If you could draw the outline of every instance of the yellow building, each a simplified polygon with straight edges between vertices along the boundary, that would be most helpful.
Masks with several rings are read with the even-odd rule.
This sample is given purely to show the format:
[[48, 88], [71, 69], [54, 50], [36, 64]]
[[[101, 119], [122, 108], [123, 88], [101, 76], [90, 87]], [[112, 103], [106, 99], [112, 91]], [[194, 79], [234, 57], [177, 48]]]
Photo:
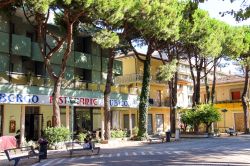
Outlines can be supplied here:
[[[170, 129], [170, 118], [169, 99], [168, 86], [167, 82], [159, 82], [156, 78], [156, 74], [160, 65], [163, 65], [162, 61], [157, 57], [153, 57], [151, 61], [151, 71], [150, 94], [149, 100], [148, 123], [148, 132], [149, 134], [166, 131]], [[142, 84], [143, 72], [143, 63], [138, 59], [136, 57], [133, 53], [128, 54], [130, 55], [122, 56], [118, 59], [121, 60], [123, 64], [123, 75], [115, 78], [115, 83], [120, 85], [127, 86], [129, 94], [141, 95], [140, 94]], [[187, 107], [190, 105], [191, 100], [190, 93], [191, 95], [192, 88], [190, 88], [190, 82], [182, 79], [178, 83], [178, 106]], [[134, 127], [138, 120], [138, 111], [135, 109], [131, 109], [132, 116], [136, 118], [132, 118], [132, 127]], [[121, 116], [125, 117], [128, 113], [127, 111], [123, 111]], [[125, 123], [120, 127], [126, 128]], [[190, 97], [187, 101], [188, 96]]]
[[[241, 96], [243, 91], [244, 85], [244, 79], [243, 77], [235, 76], [230, 76], [226, 77], [223, 77], [217, 80], [216, 89], [216, 96], [215, 100], [216, 106], [219, 110], [221, 114], [222, 120], [215, 124], [215, 128], [217, 128], [222, 132], [224, 132], [228, 127], [233, 128], [238, 131], [244, 131], [244, 120], [243, 109], [241, 101]], [[204, 102], [206, 97], [205, 87], [203, 86], [201, 89], [201, 101]], [[250, 92], [248, 89], [248, 99], [250, 96]]]

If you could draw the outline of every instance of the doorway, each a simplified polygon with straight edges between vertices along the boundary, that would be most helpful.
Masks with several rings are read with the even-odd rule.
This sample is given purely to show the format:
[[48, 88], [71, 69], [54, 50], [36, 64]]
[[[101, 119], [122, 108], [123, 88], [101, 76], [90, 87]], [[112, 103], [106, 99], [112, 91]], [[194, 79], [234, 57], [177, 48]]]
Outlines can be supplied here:
[[93, 109], [91, 108], [86, 108], [76, 107], [74, 111], [75, 111], [74, 116], [75, 114], [74, 119], [74, 130], [76, 131], [76, 135], [77, 134], [88, 131], [93, 131]]
[[39, 114], [40, 110], [40, 108], [39, 107], [27, 106], [29, 107], [25, 107], [25, 136], [26, 140], [38, 140], [41, 136], [43, 128], [43, 114]]
[[152, 119], [152, 114], [148, 114], [148, 123], [147, 127], [148, 133], [149, 135], [153, 134], [153, 130]]
[[237, 131], [242, 132], [244, 131], [244, 114], [242, 113], [234, 113], [235, 130]]

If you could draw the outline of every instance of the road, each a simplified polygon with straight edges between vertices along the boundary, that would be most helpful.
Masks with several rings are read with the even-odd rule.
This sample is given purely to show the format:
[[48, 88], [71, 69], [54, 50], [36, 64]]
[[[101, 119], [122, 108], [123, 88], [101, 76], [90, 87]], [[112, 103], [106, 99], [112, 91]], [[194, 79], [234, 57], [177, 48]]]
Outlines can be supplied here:
[[179, 165], [239, 165], [243, 166], [247, 165], [250, 166], [250, 136], [242, 136], [235, 137], [228, 137], [201, 139], [185, 139], [180, 141], [169, 143], [149, 144], [145, 144], [141, 146], [134, 147], [130, 147], [111, 149], [102, 149], [100, 155], [84, 156], [77, 156], [77, 155], [72, 158], [65, 157], [43, 160], [39, 163], [33, 164], [33, 166], [60, 166], [67, 165], [83, 166], [87, 165], [96, 166], [152, 166]]

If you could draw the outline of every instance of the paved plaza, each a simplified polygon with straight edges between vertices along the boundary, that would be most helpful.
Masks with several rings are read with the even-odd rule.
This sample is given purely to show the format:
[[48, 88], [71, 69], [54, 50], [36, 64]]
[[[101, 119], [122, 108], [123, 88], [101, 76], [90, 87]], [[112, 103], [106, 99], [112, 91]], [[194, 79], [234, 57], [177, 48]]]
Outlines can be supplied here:
[[250, 165], [250, 135], [242, 135], [235, 137], [222, 137], [214, 138], [192, 139], [182, 139], [179, 141], [168, 143], [157, 143], [151, 144], [139, 142], [135, 142], [121, 143], [117, 142], [109, 145], [101, 145], [101, 150], [100, 155], [90, 155], [86, 153], [83, 156], [82, 153], [76, 153], [71, 159], [66, 151], [59, 151], [49, 152], [48, 159], [42, 160], [39, 164], [35, 160], [31, 161], [31, 159], [24, 161], [20, 162], [20, 165], [47, 166], [77, 165], [106, 166], [135, 166], [140, 165], [145, 166], [181, 165]]

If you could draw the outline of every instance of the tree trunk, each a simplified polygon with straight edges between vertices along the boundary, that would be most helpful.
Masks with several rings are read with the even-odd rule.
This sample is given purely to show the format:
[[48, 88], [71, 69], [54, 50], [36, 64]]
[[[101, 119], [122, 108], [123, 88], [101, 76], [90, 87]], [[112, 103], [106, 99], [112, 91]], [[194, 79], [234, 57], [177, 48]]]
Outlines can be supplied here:
[[104, 138], [105, 140], [109, 140], [111, 136], [110, 132], [111, 124], [111, 118], [110, 101], [110, 96], [112, 83], [113, 77], [113, 64], [115, 55], [113, 51], [111, 51], [108, 63], [108, 71], [106, 83], [104, 94], [104, 130], [105, 128]]
[[213, 72], [213, 80], [211, 94], [211, 103], [214, 104], [215, 100], [215, 93], [216, 79], [216, 73], [217, 65], [217, 61], [215, 58], [214, 62], [213, 66], [214, 65], [213, 69], [214, 67]]
[[151, 62], [151, 54], [147, 54], [146, 57], [146, 59], [144, 61], [144, 68], [143, 79], [141, 91], [140, 97], [139, 110], [139, 127], [138, 136], [142, 138], [145, 138], [147, 135], [147, 126], [148, 108], [148, 103], [149, 97], [151, 73], [150, 75], [151, 66], [150, 68]]
[[204, 79], [206, 91], [206, 94], [205, 103], [209, 103], [210, 101], [210, 89], [208, 80], [206, 72], [206, 68], [205, 66], [204, 72], [205, 76]]
[[201, 72], [198, 68], [197, 73], [196, 80], [196, 84], [194, 88], [195, 88], [195, 93], [196, 93], [195, 97], [194, 101], [195, 100], [194, 106], [201, 104], [200, 103], [200, 82], [201, 76]]
[[176, 127], [176, 113], [177, 107], [176, 109], [177, 105], [177, 90], [178, 76], [178, 72], [175, 72], [174, 79], [173, 77], [169, 83], [169, 87], [170, 99], [170, 127], [171, 133], [175, 133]]
[[249, 133], [249, 119], [248, 104], [248, 96], [247, 92], [248, 94], [249, 78], [249, 72], [250, 70], [248, 65], [246, 66], [245, 67], [245, 78], [244, 87], [242, 95], [242, 102], [244, 114], [244, 127], [245, 133]]
[[57, 78], [59, 79], [54, 79], [54, 87], [52, 96], [53, 98], [53, 118], [52, 120], [53, 124], [52, 122], [53, 127], [60, 127], [61, 123], [60, 116], [60, 108], [58, 103], [59, 103], [60, 92], [61, 88], [61, 84], [62, 78]]

